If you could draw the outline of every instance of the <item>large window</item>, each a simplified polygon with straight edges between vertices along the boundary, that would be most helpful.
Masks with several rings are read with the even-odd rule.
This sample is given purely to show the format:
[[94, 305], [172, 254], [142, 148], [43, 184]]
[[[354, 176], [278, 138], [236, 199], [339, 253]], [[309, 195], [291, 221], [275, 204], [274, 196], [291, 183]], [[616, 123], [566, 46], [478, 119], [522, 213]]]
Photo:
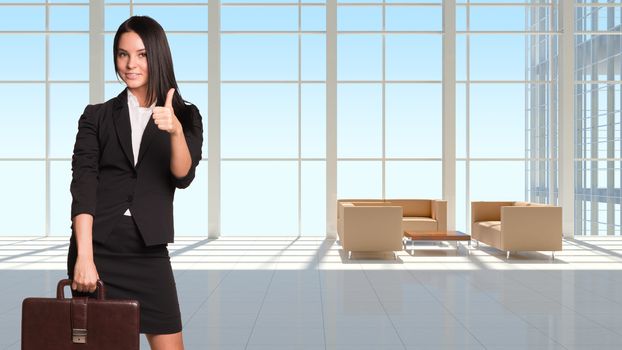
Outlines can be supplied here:
[[576, 178], [575, 235], [620, 235], [621, 203], [621, 169], [622, 157], [620, 143], [622, 132], [620, 121], [620, 103], [622, 96], [620, 85], [622, 81], [621, 72], [622, 38], [620, 34], [622, 26], [621, 13], [622, 8], [619, 1], [611, 2], [577, 1], [576, 12], [576, 60], [575, 69], [576, 89], [575, 110]]
[[[209, 214], [221, 218], [217, 231], [223, 235], [326, 235], [332, 198], [442, 198], [443, 192], [443, 147], [456, 147], [455, 186], [456, 229], [468, 231], [471, 200], [521, 200], [560, 204], [558, 163], [560, 138], [559, 38], [564, 36], [558, 22], [560, 0], [456, 0], [455, 63], [455, 140], [444, 139], [443, 110], [452, 104], [443, 93], [443, 39], [455, 35], [443, 29], [445, 13], [442, 0], [341, 0], [263, 1], [223, 0], [214, 4], [198, 0], [163, 1], [152, 0], [88, 2], [79, 0], [19, 2], [0, 0], [0, 101], [5, 108], [0, 131], [0, 204], [7, 218], [0, 226], [0, 235], [69, 235], [71, 157], [78, 119], [87, 103], [98, 103], [115, 96], [124, 88], [113, 72], [112, 41], [117, 28], [129, 15], [149, 15], [161, 23], [168, 34], [181, 94], [202, 111], [204, 130], [203, 160], [191, 189], [175, 192], [175, 223], [177, 235], [207, 236]], [[620, 123], [622, 35], [622, 5], [618, 0], [571, 1], [575, 11], [574, 123], [575, 171], [575, 235], [620, 235], [622, 179], [622, 128]], [[217, 168], [207, 169], [210, 139], [213, 151], [220, 150]], [[220, 190], [218, 206], [208, 207], [208, 187]], [[208, 120], [219, 126], [215, 136], [208, 128]], [[208, 95], [216, 91], [221, 100], [208, 102]], [[89, 76], [103, 71], [103, 81]], [[207, 47], [215, 37], [221, 46]], [[208, 33], [208, 23], [221, 27]], [[103, 56], [103, 64], [89, 55]]]
[[506, 2], [476, 1], [458, 1], [456, 14], [457, 20], [457, 81], [456, 92], [457, 192], [456, 225], [458, 229], [470, 229], [470, 202], [485, 200], [532, 201], [556, 204], [554, 174], [550, 174], [555, 165], [556, 111], [552, 100], [556, 87], [554, 83], [557, 66], [552, 54], [557, 38], [556, 21], [551, 20], [557, 9], [556, 3], [549, 1]]
[[223, 235], [272, 235], [325, 234], [325, 173], [326, 159], [325, 152], [326, 26], [326, 7], [324, 1], [263, 3], [233, 0], [225, 0], [221, 9], [221, 49], [222, 109], [221, 113], [222, 199], [221, 215]]
[[442, 198], [441, 174], [442, 134], [442, 10], [441, 1], [428, 1], [423, 4], [416, 1], [400, 1], [360, 3], [359, 1], [337, 1], [337, 116], [338, 198]]
[[68, 235], [70, 198], [68, 190], [70, 177], [70, 159], [77, 126], [77, 119], [88, 102], [89, 80], [89, 7], [87, 1], [75, 1], [59, 4], [35, 0], [23, 5], [13, 1], [0, 5], [0, 46], [3, 52], [0, 56], [0, 101], [4, 107], [1, 119], [3, 126], [0, 131], [0, 198], [3, 218], [0, 233], [4, 235], [19, 235], [40, 236], [46, 233]]

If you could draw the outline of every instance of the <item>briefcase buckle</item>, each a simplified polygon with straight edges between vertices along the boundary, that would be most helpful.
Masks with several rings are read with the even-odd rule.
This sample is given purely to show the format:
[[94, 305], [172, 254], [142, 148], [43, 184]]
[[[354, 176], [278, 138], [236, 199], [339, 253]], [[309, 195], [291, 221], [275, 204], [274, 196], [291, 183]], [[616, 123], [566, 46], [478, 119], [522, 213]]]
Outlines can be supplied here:
[[73, 343], [81, 344], [85, 344], [86, 342], [87, 334], [87, 330], [85, 329], [73, 329], [72, 336]]

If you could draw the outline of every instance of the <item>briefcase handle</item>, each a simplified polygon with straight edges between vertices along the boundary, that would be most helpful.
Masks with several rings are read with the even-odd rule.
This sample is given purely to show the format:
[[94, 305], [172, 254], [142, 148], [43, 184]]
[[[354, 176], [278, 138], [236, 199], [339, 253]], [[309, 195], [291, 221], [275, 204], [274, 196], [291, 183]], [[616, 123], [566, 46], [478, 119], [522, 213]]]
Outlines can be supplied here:
[[[63, 279], [58, 282], [57, 291], [57, 299], [65, 299], [64, 294], [64, 287], [67, 286], [71, 286], [73, 280], [69, 279]], [[104, 285], [103, 281], [99, 280], [97, 280], [97, 299], [102, 300], [106, 299], [105, 298]]]

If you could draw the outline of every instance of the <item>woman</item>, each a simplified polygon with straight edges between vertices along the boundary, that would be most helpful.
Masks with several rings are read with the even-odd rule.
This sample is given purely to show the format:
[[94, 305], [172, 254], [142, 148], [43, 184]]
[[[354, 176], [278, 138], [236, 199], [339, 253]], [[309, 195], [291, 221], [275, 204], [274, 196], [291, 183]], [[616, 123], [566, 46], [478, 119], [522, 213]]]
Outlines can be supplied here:
[[145, 333], [152, 350], [183, 349], [180, 314], [175, 283], [166, 244], [173, 241], [173, 199], [175, 188], [185, 188], [192, 182], [197, 164], [201, 158], [202, 134], [202, 123], [198, 108], [182, 100], [175, 78], [170, 50], [164, 31], [156, 21], [148, 17], [134, 16], [121, 24], [115, 36], [113, 49], [116, 74], [128, 87], [118, 96], [102, 104], [87, 106], [80, 119], [72, 163], [72, 234], [68, 257], [68, 276], [73, 280], [72, 289], [77, 296], [95, 292], [97, 279], [104, 281], [107, 299], [134, 299], [139, 301], [141, 314], [141, 333]]

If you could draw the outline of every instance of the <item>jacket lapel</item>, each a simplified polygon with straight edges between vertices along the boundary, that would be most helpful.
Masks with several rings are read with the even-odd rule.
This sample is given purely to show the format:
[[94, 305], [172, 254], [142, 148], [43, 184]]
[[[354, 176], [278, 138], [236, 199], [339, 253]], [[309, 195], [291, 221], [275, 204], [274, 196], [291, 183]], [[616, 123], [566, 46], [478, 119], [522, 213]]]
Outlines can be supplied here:
[[115, 104], [114, 123], [118, 139], [123, 151], [133, 168], [134, 164], [131, 137], [131, 126], [129, 118], [129, 112], [127, 102], [127, 91], [125, 90], [116, 97]]
[[139, 166], [144, 156], [147, 151], [149, 146], [158, 132], [159, 131], [152, 117], [151, 117], [147, 123], [141, 140], [136, 167]]

